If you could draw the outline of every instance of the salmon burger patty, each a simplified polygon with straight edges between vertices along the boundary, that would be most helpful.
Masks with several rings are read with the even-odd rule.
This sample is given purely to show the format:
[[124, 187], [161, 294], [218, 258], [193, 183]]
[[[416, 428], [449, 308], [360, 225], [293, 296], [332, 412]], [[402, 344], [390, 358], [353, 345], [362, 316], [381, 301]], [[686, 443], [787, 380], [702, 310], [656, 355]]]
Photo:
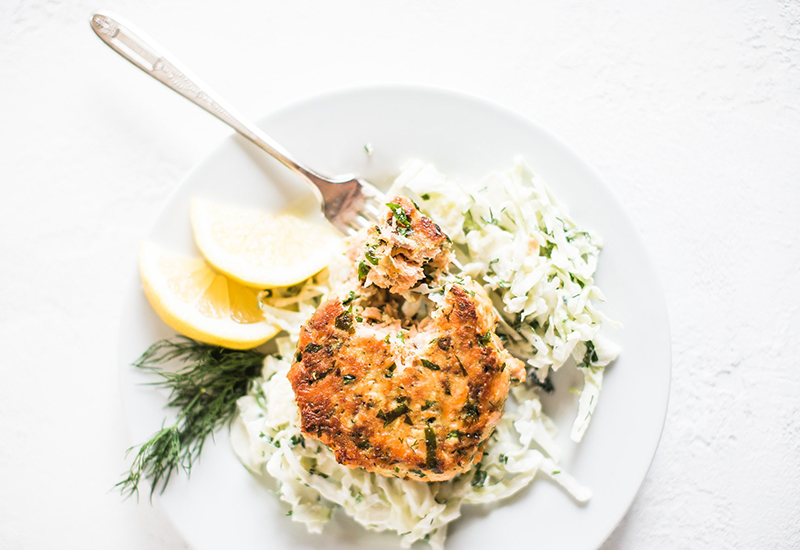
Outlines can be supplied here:
[[350, 281], [320, 306], [301, 330], [296, 356], [288, 374], [300, 412], [302, 432], [331, 447], [339, 463], [389, 476], [430, 481], [444, 481], [468, 470], [481, 459], [485, 445], [502, 416], [510, 385], [525, 380], [525, 364], [508, 354], [494, 330], [499, 319], [482, 287], [469, 279], [451, 276], [446, 272], [450, 240], [408, 200], [398, 196], [390, 205], [386, 219], [355, 239], [350, 251], [351, 260], [364, 262], [362, 253], [368, 253], [369, 272], [356, 270]]

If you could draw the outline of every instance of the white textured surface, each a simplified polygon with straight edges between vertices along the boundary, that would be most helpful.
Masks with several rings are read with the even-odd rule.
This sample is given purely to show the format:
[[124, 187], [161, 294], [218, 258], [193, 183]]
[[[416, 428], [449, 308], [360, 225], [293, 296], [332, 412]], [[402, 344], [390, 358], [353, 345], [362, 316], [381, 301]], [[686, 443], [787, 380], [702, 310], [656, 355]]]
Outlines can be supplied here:
[[240, 0], [217, 4], [205, 1], [77, 1], [3, 0], [0, 4], [0, 138], [3, 196], [0, 206], [0, 340], [3, 352], [0, 395], [0, 548], [175, 549], [184, 543], [155, 506], [121, 501], [111, 488], [127, 465], [115, 354], [119, 293], [134, 272], [136, 243], [181, 178], [228, 132], [224, 127], [145, 77], [104, 47], [88, 28], [91, 10], [106, 7], [135, 21], [247, 113], [257, 115], [317, 91], [361, 83], [406, 82], [440, 85], [482, 95], [515, 109], [555, 132], [596, 167], [618, 194], [641, 231], [659, 269], [671, 315], [674, 359], [671, 403], [660, 449], [636, 502], [603, 549], [736, 548], [799, 548], [800, 544], [800, 369], [797, 358], [800, 312], [800, 1], [767, 1], [577, 2], [542, 5], [521, 1], [291, 2]]

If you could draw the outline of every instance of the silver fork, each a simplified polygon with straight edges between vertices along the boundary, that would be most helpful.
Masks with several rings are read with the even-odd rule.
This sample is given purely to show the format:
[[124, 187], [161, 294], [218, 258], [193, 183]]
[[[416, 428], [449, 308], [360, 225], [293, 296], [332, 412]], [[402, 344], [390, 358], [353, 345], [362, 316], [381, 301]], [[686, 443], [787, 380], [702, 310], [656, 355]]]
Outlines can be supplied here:
[[305, 179], [320, 200], [325, 217], [338, 229], [346, 234], [351, 234], [376, 221], [386, 200], [382, 193], [369, 183], [352, 175], [326, 177], [304, 166], [254, 124], [242, 117], [198, 79], [183, 67], [154, 42], [139, 31], [133, 32], [129, 23], [124, 24], [109, 16], [97, 13], [91, 17], [91, 25], [96, 34], [112, 49], [145, 72], [228, 125], [249, 140]]

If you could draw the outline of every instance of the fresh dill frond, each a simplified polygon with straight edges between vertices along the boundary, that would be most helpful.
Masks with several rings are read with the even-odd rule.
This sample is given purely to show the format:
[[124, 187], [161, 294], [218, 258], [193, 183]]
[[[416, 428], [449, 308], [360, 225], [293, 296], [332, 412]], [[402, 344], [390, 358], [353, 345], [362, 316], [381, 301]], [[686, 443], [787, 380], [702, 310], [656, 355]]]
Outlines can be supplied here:
[[[206, 438], [235, 417], [237, 400], [246, 394], [253, 379], [260, 375], [265, 354], [251, 350], [236, 350], [204, 344], [184, 337], [178, 337], [172, 340], [163, 340], [155, 343], [135, 362], [135, 366], [157, 375], [160, 379], [149, 384], [170, 390], [168, 406], [178, 408], [178, 413], [174, 424], [160, 429], [146, 442], [140, 445], [127, 476], [116, 485], [125, 497], [139, 494], [139, 483], [146, 478], [151, 484], [150, 498], [160, 485], [162, 493], [174, 472], [180, 469], [188, 474], [194, 462], [202, 451]], [[185, 364], [178, 371], [164, 370], [164, 366], [174, 361]], [[129, 454], [137, 446], [128, 449]]]

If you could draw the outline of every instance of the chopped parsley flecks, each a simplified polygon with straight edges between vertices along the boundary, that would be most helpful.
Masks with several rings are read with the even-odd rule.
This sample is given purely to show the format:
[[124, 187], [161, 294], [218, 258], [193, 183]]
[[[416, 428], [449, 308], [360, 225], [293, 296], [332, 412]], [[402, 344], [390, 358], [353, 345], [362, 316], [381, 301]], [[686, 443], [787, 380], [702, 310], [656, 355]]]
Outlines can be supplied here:
[[483, 487], [486, 481], [487, 475], [486, 471], [481, 469], [479, 464], [478, 468], [475, 472], [471, 484], [474, 487]]
[[323, 346], [315, 343], [310, 343], [305, 346], [303, 353], [315, 353], [319, 351], [323, 348]]
[[586, 350], [584, 357], [582, 361], [578, 366], [579, 367], [586, 368], [590, 366], [594, 363], [598, 361], [598, 356], [593, 341], [590, 340], [585, 342]]
[[372, 252], [368, 250], [365, 254], [365, 258], [370, 264], [374, 265], [378, 265], [379, 261], [379, 260]]
[[384, 411], [379, 411], [376, 416], [380, 419], [384, 421], [384, 426], [388, 426], [392, 422], [397, 419], [409, 412], [410, 412], [410, 409], [406, 403], [400, 405], [387, 413], [382, 412]]
[[464, 406], [461, 411], [461, 412], [464, 417], [465, 421], [469, 424], [471, 424], [478, 420], [480, 413], [478, 405], [472, 401], [468, 401]]
[[425, 433], [426, 447], [426, 468], [431, 469], [436, 468], [436, 454], [437, 444], [435, 432], [432, 427], [426, 427], [424, 433]]
[[405, 236], [411, 231], [411, 222], [405, 211], [400, 205], [393, 203], [387, 203], [386, 206], [391, 210], [396, 221], [397, 230], [400, 235]]
[[426, 359], [421, 359], [422, 364], [424, 367], [434, 371], [439, 371], [440, 369], [439, 365], [436, 364]]
[[553, 393], [555, 389], [551, 379], [550, 372], [543, 381], [539, 379], [536, 373], [534, 371], [528, 378], [533, 385], [542, 388], [545, 392], [549, 393]]
[[353, 324], [353, 315], [348, 311], [344, 311], [335, 318], [334, 324], [336, 328], [346, 331], [350, 332], [354, 331]]
[[464, 220], [462, 224], [462, 231], [466, 234], [472, 231], [480, 230], [480, 226], [475, 220], [470, 210], [468, 210], [465, 215]]

